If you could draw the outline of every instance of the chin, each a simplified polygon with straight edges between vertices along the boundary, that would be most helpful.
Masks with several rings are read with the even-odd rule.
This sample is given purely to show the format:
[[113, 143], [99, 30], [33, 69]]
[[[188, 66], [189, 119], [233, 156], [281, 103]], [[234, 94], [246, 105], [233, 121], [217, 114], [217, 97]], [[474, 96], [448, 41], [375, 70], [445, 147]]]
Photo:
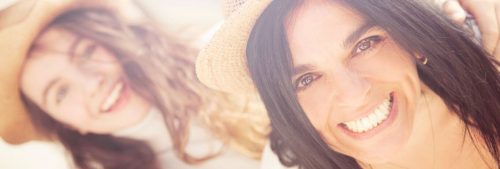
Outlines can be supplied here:
[[355, 157], [354, 158], [365, 163], [374, 164], [382, 164], [387, 163], [393, 161], [398, 157], [400, 156], [399, 152], [400, 153], [404, 145], [401, 141], [400, 144], [396, 143], [391, 145], [390, 143], [381, 146], [376, 149], [375, 149], [368, 151], [359, 152], [359, 154]]
[[386, 121], [379, 126], [370, 131], [359, 134], [348, 133], [343, 135], [347, 135], [346, 139], [343, 139], [345, 147], [350, 145], [351, 150], [345, 150], [346, 154], [360, 161], [371, 164], [382, 164], [390, 162], [401, 156], [401, 153], [409, 143], [411, 134], [413, 130], [413, 124], [412, 120], [413, 113], [409, 113], [405, 99], [396, 94], [395, 97], [394, 105]]

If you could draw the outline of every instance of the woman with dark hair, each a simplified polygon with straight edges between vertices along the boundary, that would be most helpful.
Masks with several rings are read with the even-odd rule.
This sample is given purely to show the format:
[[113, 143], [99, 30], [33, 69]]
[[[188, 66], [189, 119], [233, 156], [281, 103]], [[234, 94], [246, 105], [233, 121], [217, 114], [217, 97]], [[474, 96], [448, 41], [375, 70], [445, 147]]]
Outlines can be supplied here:
[[[67, 11], [58, 15], [53, 21], [49, 23], [33, 42], [21, 73], [20, 84], [23, 99], [36, 127], [46, 135], [55, 135], [55, 140], [60, 141], [69, 152], [75, 165], [79, 168], [101, 168], [112, 169], [135, 168], [139, 169], [162, 168], [212, 168], [221, 166], [227, 168], [241, 168], [258, 166], [256, 161], [230, 150], [226, 151], [222, 147], [227, 144], [247, 154], [252, 154], [262, 146], [267, 130], [255, 127], [251, 120], [242, 122], [237, 114], [246, 113], [264, 113], [264, 111], [247, 106], [247, 101], [237, 97], [210, 90], [196, 80], [194, 72], [194, 51], [174, 37], [166, 35], [150, 22], [130, 23], [112, 10], [103, 8], [81, 8]], [[234, 163], [223, 166], [229, 157]], [[196, 144], [194, 151], [188, 151], [191, 144]], [[207, 134], [206, 127], [214, 136]], [[228, 117], [229, 112], [234, 115]]]
[[340, 168], [344, 169], [365, 168], [448, 168], [460, 169], [475, 168], [498, 168], [500, 163], [500, 75], [496, 67], [500, 65], [491, 55], [491, 49], [485, 50], [472, 38], [471, 33], [448, 19], [434, 6], [424, 1], [349, 0], [263, 0], [246, 2], [227, 22], [214, 37], [213, 41], [201, 52], [197, 62], [197, 72], [199, 79], [210, 87], [231, 92], [258, 92], [267, 109], [272, 125], [271, 147], [284, 165], [308, 169]]

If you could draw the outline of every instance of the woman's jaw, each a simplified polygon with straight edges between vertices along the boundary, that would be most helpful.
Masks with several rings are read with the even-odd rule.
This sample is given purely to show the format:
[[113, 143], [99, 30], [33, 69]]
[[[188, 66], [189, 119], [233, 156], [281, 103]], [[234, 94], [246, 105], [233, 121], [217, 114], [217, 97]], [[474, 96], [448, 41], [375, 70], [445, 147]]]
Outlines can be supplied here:
[[330, 132], [321, 134], [327, 143], [334, 150], [352, 157], [358, 160], [368, 163], [386, 163], [392, 161], [397, 156], [399, 151], [407, 144], [412, 130], [412, 124], [410, 117], [413, 116], [407, 108], [407, 99], [401, 94], [396, 91], [390, 91], [385, 98], [380, 99], [368, 110], [356, 116], [358, 118], [351, 118], [342, 122], [334, 123], [335, 127], [329, 127]]
[[[140, 96], [131, 87], [127, 80], [121, 78], [113, 83], [109, 88], [105, 90], [105, 94], [99, 107], [99, 116], [101, 117], [96, 118], [100, 124], [104, 125], [108, 124], [110, 125], [106, 133], [112, 132], [120, 130], [131, 127], [140, 122], [144, 119], [151, 108], [151, 104]], [[103, 127], [104, 129], [108, 127]]]

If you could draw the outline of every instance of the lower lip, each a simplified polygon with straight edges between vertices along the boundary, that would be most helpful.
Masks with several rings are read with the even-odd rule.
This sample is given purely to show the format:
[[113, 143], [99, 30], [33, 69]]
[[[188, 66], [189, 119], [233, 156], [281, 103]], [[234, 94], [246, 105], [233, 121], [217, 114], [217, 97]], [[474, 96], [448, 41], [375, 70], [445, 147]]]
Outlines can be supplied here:
[[376, 127], [366, 132], [361, 133], [357, 133], [350, 130], [346, 128], [346, 127], [342, 125], [338, 125], [337, 127], [341, 129], [345, 134], [353, 138], [362, 140], [363, 139], [367, 139], [372, 137], [383, 131], [386, 128], [392, 124], [395, 120], [398, 114], [398, 101], [392, 92], [391, 95], [393, 100], [391, 108], [389, 115], [385, 121], [380, 124]]
[[124, 85], [121, 93], [117, 101], [111, 106], [109, 110], [104, 113], [112, 113], [116, 112], [124, 107], [128, 101], [130, 97], [130, 89], [124, 82], [123, 86]]

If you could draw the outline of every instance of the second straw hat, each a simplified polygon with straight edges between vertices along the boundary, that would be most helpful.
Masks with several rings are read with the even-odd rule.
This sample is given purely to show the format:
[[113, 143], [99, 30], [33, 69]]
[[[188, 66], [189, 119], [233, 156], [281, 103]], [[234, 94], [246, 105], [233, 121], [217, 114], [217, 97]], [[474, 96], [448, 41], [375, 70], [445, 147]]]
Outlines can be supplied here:
[[246, 60], [246, 51], [247, 41], [257, 19], [272, 0], [249, 0], [245, 1], [239, 0], [225, 0], [223, 6], [226, 12], [232, 12], [226, 19], [224, 23], [214, 35], [207, 45], [200, 51], [196, 63], [196, 74], [201, 82], [211, 88], [222, 91], [233, 93], [238, 93], [242, 94], [255, 92], [255, 88], [248, 72]]

